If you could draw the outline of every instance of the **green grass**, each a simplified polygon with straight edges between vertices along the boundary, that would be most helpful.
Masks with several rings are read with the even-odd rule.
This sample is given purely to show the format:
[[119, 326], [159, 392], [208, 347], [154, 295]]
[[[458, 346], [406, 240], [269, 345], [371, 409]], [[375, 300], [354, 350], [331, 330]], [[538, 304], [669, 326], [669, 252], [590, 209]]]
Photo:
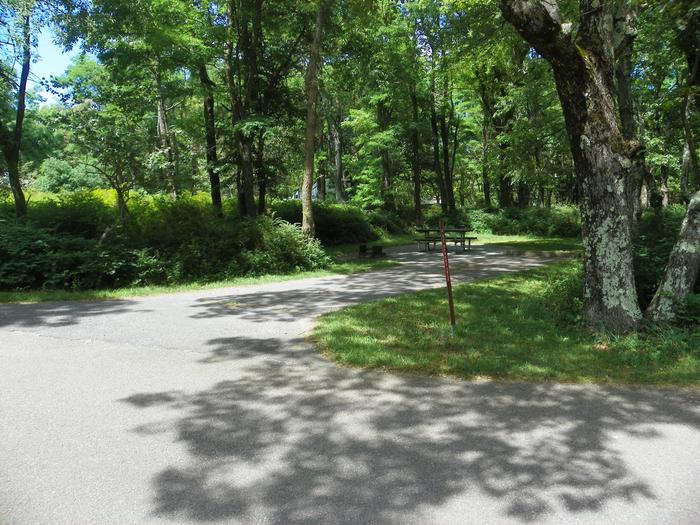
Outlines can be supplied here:
[[486, 234], [488, 235], [478, 235], [479, 239], [476, 244], [485, 244], [501, 246], [508, 246], [520, 251], [559, 252], [576, 252], [582, 250], [582, 243], [580, 239], [574, 238], [541, 238], [525, 236], [501, 236]]
[[556, 300], [551, 283], [560, 281], [573, 272], [579, 263], [568, 261], [545, 268], [457, 287], [455, 293], [458, 323], [455, 335], [451, 335], [445, 289], [410, 294], [351, 307], [321, 317], [311, 336], [323, 353], [341, 364], [354, 367], [383, 369], [399, 372], [458, 377], [467, 379], [486, 378], [516, 380], [603, 383], [700, 385], [700, 334], [669, 328], [623, 337], [597, 336], [571, 323], [567, 324], [558, 319]]

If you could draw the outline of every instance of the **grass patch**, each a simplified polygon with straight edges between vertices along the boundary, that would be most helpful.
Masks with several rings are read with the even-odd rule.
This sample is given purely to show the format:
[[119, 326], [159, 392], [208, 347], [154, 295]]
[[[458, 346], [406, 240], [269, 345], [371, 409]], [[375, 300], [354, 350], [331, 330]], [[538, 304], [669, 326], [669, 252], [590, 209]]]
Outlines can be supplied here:
[[497, 379], [591, 383], [700, 385], [700, 334], [673, 328], [663, 328], [623, 337], [599, 337], [572, 323], [563, 323], [552, 306], [550, 283], [566, 278], [579, 263], [568, 261], [544, 268], [456, 287], [455, 295], [458, 324], [455, 336], [451, 335], [447, 318], [447, 301], [444, 289], [415, 293], [347, 308], [321, 317], [312, 335], [322, 352], [339, 363], [348, 366], [472, 379], [482, 377]]
[[575, 238], [543, 238], [527, 236], [509, 236], [486, 234], [478, 235], [479, 238], [475, 244], [485, 244], [499, 246], [508, 246], [520, 251], [559, 252], [573, 252], [582, 251], [582, 240]]

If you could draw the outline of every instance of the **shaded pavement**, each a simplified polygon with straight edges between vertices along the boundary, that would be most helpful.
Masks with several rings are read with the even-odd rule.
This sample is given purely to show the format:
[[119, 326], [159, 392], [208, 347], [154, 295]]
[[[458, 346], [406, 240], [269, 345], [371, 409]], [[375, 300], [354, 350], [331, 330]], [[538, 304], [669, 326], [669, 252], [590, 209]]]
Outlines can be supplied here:
[[[700, 393], [692, 391], [455, 381], [340, 369], [316, 354], [303, 339], [317, 315], [335, 308], [397, 293], [443, 285], [440, 256], [399, 249], [392, 254], [403, 263], [399, 267], [371, 273], [116, 301], [0, 306], [0, 524], [253, 523], [567, 523], [692, 524], [700, 522], [697, 488], [700, 484]], [[455, 281], [483, 278], [548, 263], [544, 257], [506, 255], [503, 251], [480, 248], [452, 256]]]

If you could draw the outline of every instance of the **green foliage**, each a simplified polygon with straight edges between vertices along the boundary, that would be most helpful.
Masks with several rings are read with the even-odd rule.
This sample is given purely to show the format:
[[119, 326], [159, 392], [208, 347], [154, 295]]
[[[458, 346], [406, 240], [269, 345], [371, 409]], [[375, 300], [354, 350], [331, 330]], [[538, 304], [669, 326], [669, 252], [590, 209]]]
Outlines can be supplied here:
[[583, 301], [583, 285], [584, 281], [583, 272], [583, 268], [581, 264], [570, 264], [568, 265], [563, 265], [559, 271], [553, 274], [552, 278], [545, 283], [542, 294], [543, 301], [548, 304], [552, 315], [558, 322], [573, 325], [577, 324], [581, 321], [581, 317]]
[[[372, 225], [366, 213], [354, 206], [325, 203], [314, 203], [313, 207], [316, 226], [316, 235], [321, 242], [326, 245], [333, 245], [373, 241], [379, 238], [379, 233]], [[301, 202], [297, 200], [279, 201], [272, 205], [271, 209], [274, 215], [291, 223], [300, 223], [302, 215], [301, 208]]]
[[93, 194], [74, 194], [32, 204], [27, 223], [19, 223], [5, 219], [0, 230], [0, 290], [13, 290], [46, 288], [83, 290], [138, 285], [172, 284], [204, 280], [226, 279], [246, 275], [260, 275], [270, 273], [290, 273], [325, 268], [331, 263], [318, 241], [306, 238], [299, 228], [282, 220], [265, 217], [255, 220], [244, 220], [217, 217], [208, 204], [194, 199], [184, 199], [174, 202], [161, 198], [136, 200], [130, 223], [119, 227], [108, 227], [113, 221], [113, 208]]
[[642, 308], [649, 304], [663, 276], [668, 260], [669, 255], [676, 241], [685, 212], [684, 206], [676, 205], [663, 209], [660, 215], [649, 212], [645, 213], [638, 224], [633, 238], [634, 258], [634, 269], [638, 296]]
[[455, 215], [446, 217], [442, 216], [440, 208], [436, 205], [425, 209], [424, 218], [427, 224], [435, 227], [442, 218], [447, 224], [457, 227], [465, 227], [477, 233], [491, 233], [501, 235], [532, 235], [548, 237], [579, 237], [581, 233], [580, 215], [578, 209], [572, 206], [554, 206], [550, 208], [509, 208], [502, 210], [465, 209], [457, 211]]

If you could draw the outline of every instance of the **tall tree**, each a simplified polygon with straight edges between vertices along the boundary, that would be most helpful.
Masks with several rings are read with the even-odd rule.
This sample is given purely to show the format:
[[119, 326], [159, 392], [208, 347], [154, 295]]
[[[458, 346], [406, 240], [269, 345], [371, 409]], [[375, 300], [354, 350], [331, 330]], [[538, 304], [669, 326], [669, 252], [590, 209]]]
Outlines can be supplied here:
[[[15, 212], [18, 217], [26, 216], [27, 210], [27, 205], [20, 178], [20, 158], [23, 130], [26, 108], [27, 85], [29, 76], [31, 61], [32, 35], [31, 26], [33, 13], [35, 6], [35, 1], [21, 1], [15, 6], [0, 8], [0, 12], [8, 17], [10, 28], [7, 36], [10, 40], [18, 43], [21, 66], [20, 76], [16, 90], [16, 103], [14, 115], [14, 126], [13, 130], [0, 117], [0, 145], [9, 177], [15, 205]], [[18, 35], [14, 35], [14, 25], [18, 26]], [[11, 78], [9, 72], [7, 78]]]
[[302, 230], [306, 236], [313, 237], [315, 234], [315, 226], [312, 203], [312, 190], [314, 179], [314, 161], [316, 145], [317, 123], [317, 106], [319, 90], [318, 83], [318, 74], [321, 63], [321, 53], [322, 37], [326, 14], [326, 0], [319, 0], [317, 8], [316, 17], [308, 64], [305, 76], [305, 88], [307, 104], [307, 113], [306, 120], [304, 174], [301, 193], [302, 209]]
[[582, 228], [584, 248], [584, 316], [588, 326], [618, 332], [631, 330], [641, 318], [641, 311], [637, 300], [632, 263], [631, 233], [625, 186], [634, 157], [639, 153], [638, 145], [625, 140], [619, 128], [615, 112], [613, 75], [614, 69], [613, 4], [597, 0], [580, 0], [579, 29], [574, 37], [571, 23], [564, 23], [557, 0], [501, 0], [500, 5], [504, 16], [552, 67], [564, 114], [576, 171], [582, 187]]

